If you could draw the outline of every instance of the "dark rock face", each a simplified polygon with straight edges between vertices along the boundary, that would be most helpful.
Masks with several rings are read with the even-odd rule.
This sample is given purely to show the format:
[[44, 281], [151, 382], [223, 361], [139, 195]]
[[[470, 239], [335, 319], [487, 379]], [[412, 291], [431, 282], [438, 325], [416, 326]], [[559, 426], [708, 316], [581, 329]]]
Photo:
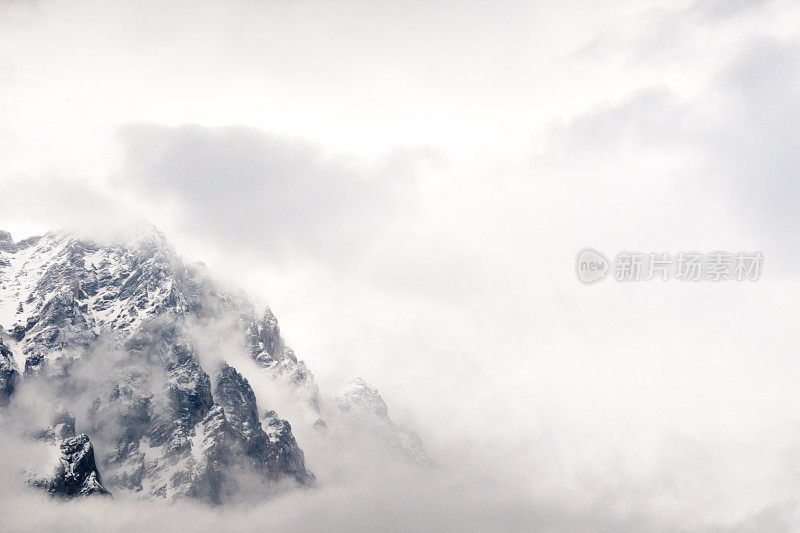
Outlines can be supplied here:
[[151, 356], [156, 353], [160, 358], [166, 382], [162, 391], [155, 398], [152, 415], [153, 425], [147, 434], [151, 446], [166, 446], [168, 452], [179, 452], [190, 446], [188, 438], [193, 427], [204, 418], [214, 403], [209, 376], [201, 367], [196, 357], [192, 346], [185, 333], [172, 324], [165, 325], [160, 324], [152, 330], [146, 327], [146, 331], [154, 333], [146, 352]]
[[61, 455], [55, 474], [47, 481], [37, 480], [31, 484], [39, 487], [56, 496], [67, 498], [79, 496], [106, 495], [111, 495], [101, 484], [99, 473], [95, 464], [94, 451], [91, 443], [85, 433], [64, 440], [59, 444]]
[[300, 483], [306, 485], [314, 484], [314, 476], [306, 470], [304, 456], [291, 432], [291, 426], [284, 420], [278, 419], [274, 411], [269, 411], [266, 420], [268, 434], [264, 429], [259, 419], [255, 396], [248, 382], [233, 368], [224, 363], [219, 373], [215, 395], [225, 411], [236, 446], [241, 448], [244, 454], [252, 459], [253, 465], [267, 476], [276, 480], [290, 475]]
[[303, 451], [297, 444], [288, 421], [279, 418], [274, 410], [270, 410], [265, 413], [262, 419], [269, 440], [267, 451], [267, 464], [272, 471], [291, 475], [299, 482], [309, 486], [315, 482], [314, 476], [305, 469], [305, 460]]
[[61, 454], [56, 472], [48, 482], [34, 482], [34, 485], [39, 486], [54, 495], [66, 498], [80, 496], [103, 495], [111, 495], [102, 485], [99, 473], [96, 466], [93, 447], [86, 434], [80, 434], [76, 436], [64, 439], [59, 446]]
[[15, 390], [19, 374], [17, 366], [12, 353], [3, 342], [0, 337], [0, 406], [6, 406]]
[[250, 346], [251, 356], [265, 366], [268, 366], [282, 359], [284, 355], [285, 346], [280, 336], [280, 332], [277, 320], [272, 312], [268, 310], [260, 321], [254, 321], [247, 325], [247, 338]]
[[195, 439], [201, 455], [195, 479], [195, 488], [193, 494], [198, 499], [214, 504], [219, 504], [223, 502], [230, 488], [226, 481], [226, 473], [233, 464], [233, 453], [231, 449], [232, 430], [223, 410], [220, 406], [214, 406], [208, 413], [196, 430]]
[[248, 317], [244, 320], [247, 344], [252, 358], [256, 360], [260, 365], [270, 370], [274, 379], [278, 379], [290, 384], [295, 391], [298, 399], [306, 404], [316, 416], [314, 424], [318, 429], [327, 426], [322, 414], [318, 388], [314, 381], [314, 377], [303, 361], [298, 361], [292, 349], [286, 346], [280, 335], [280, 331], [277, 320], [272, 312], [268, 308], [263, 317], [258, 320]]
[[[143, 369], [130, 368], [116, 381], [108, 398], [98, 400], [96, 431], [102, 435], [104, 427], [120, 427], [124, 430], [116, 436], [115, 447], [107, 462], [112, 482], [135, 492], [149, 491], [155, 495], [170, 498], [195, 498], [217, 504], [236, 497], [236, 483], [227, 473], [248, 471], [267, 482], [283, 477], [281, 472], [268, 467], [268, 440], [258, 419], [256, 398], [248, 382], [233, 368], [224, 363], [215, 377], [216, 385], [212, 393], [210, 378], [200, 365], [186, 331], [171, 322], [154, 321], [145, 325], [125, 344], [132, 362], [153, 360], [157, 370], [151, 364]], [[161, 390], [148, 394], [154, 382], [163, 382]], [[103, 414], [113, 413], [113, 420], [103, 419]]]
[[75, 420], [71, 413], [63, 411], [56, 414], [52, 425], [46, 430], [40, 433], [39, 439], [59, 448], [60, 454], [57, 465], [51, 475], [43, 477], [34, 477], [28, 482], [33, 486], [43, 489], [55, 496], [69, 499], [74, 497], [98, 495], [109, 496], [110, 492], [102, 485], [99, 472], [96, 465], [93, 446], [88, 437], [84, 434], [75, 435]]
[[32, 236], [20, 241], [15, 244], [16, 251], [21, 251], [26, 249], [37, 244], [41, 238], [41, 236]]
[[267, 439], [259, 421], [255, 395], [247, 380], [233, 368], [223, 363], [217, 377], [217, 385], [215, 391], [215, 395], [219, 404], [223, 409], [230, 426], [231, 431], [244, 454], [254, 459], [257, 464], [263, 463]]
[[0, 251], [11, 252], [16, 252], [16, 246], [12, 238], [11, 234], [5, 231], [0, 230]]

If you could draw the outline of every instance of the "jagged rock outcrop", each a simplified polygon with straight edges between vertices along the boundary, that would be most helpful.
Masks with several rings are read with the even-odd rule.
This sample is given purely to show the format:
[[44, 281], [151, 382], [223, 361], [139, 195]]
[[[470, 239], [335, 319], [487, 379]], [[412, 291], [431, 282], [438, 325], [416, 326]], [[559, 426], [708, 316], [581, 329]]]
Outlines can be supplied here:
[[8, 232], [0, 230], [0, 251], [7, 252], [16, 252], [16, 247], [11, 234]]
[[57, 414], [53, 424], [39, 435], [39, 440], [58, 448], [59, 454], [58, 461], [51, 474], [42, 475], [32, 474], [28, 484], [43, 489], [55, 497], [68, 498], [99, 495], [108, 497], [111, 493], [102, 485], [99, 472], [96, 465], [94, 449], [88, 437], [84, 433], [75, 435], [75, 419], [70, 413], [62, 412]]
[[2, 336], [0, 336], [0, 406], [4, 406], [8, 404], [10, 397], [14, 393], [18, 378], [19, 372], [17, 365], [12, 353], [8, 348], [3, 341]]
[[292, 476], [299, 482], [305, 485], [313, 484], [314, 476], [305, 469], [305, 462], [304, 453], [297, 444], [292, 432], [291, 426], [288, 421], [279, 418], [274, 410], [269, 410], [264, 413], [261, 420], [266, 432], [269, 443], [267, 447], [267, 463], [273, 472], [281, 472]]
[[[236, 499], [237, 484], [230, 472], [248, 472], [265, 483], [290, 477], [303, 484], [312, 483], [313, 477], [304, 467], [282, 470], [271, 462], [271, 447], [258, 419], [257, 400], [247, 380], [231, 366], [223, 363], [214, 377], [215, 385], [212, 391], [212, 380], [199, 363], [188, 332], [171, 322], [154, 321], [145, 324], [125, 345], [126, 370], [114, 384], [107, 399], [98, 399], [95, 405], [95, 433], [107, 436], [109, 427], [125, 428], [113, 441], [114, 451], [107, 458], [108, 480], [133, 492], [168, 498], [197, 498], [214, 504]], [[160, 390], [151, 393], [154, 383], [162, 383]], [[160, 364], [144, 363], [155, 359]]]
[[39, 487], [56, 496], [67, 498], [79, 496], [106, 495], [111, 495], [101, 484], [100, 477], [95, 462], [93, 446], [85, 434], [79, 435], [62, 440], [59, 445], [61, 456], [55, 473], [47, 480], [36, 480], [32, 482], [33, 485]]
[[314, 381], [314, 377], [303, 361], [298, 361], [292, 349], [286, 346], [281, 336], [278, 322], [271, 310], [267, 309], [261, 320], [253, 320], [247, 317], [244, 321], [248, 346], [251, 357], [257, 361], [262, 367], [269, 370], [273, 379], [277, 379], [289, 383], [300, 401], [304, 402], [310, 409], [315, 417], [314, 426], [319, 429], [326, 428], [326, 422], [322, 414], [318, 387]]
[[390, 419], [387, 406], [377, 389], [360, 378], [353, 378], [340, 392], [335, 398], [337, 405], [346, 421], [354, 428], [368, 433], [381, 439], [391, 446], [399, 450], [409, 458], [418, 464], [424, 466], [432, 466], [432, 460], [424, 448], [420, 439], [416, 433], [396, 424]]
[[264, 472], [268, 476], [277, 480], [289, 475], [304, 485], [314, 484], [314, 476], [305, 469], [304, 455], [291, 432], [291, 426], [284, 420], [278, 418], [274, 411], [270, 411], [266, 421], [269, 434], [265, 432], [259, 417], [255, 396], [246, 379], [233, 368], [223, 363], [218, 376], [215, 396], [223, 408], [231, 429], [231, 433], [235, 436], [234, 446], [242, 451], [244, 455], [252, 459], [254, 467]]

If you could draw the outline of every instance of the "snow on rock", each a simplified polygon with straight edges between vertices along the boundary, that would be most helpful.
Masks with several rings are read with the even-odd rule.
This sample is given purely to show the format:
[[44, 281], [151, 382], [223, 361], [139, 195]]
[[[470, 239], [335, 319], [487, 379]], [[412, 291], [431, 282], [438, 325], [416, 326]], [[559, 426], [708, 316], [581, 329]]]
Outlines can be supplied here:
[[319, 429], [326, 427], [326, 422], [322, 414], [321, 404], [318, 387], [314, 381], [314, 377], [303, 361], [298, 361], [292, 349], [286, 346], [280, 335], [280, 331], [277, 320], [268, 308], [260, 320], [245, 319], [246, 336], [251, 356], [263, 367], [269, 371], [272, 378], [289, 384], [298, 400], [308, 407], [314, 420], [314, 426]]
[[[291, 477], [301, 484], [307, 485], [313, 484], [314, 476], [306, 470], [303, 452], [297, 445], [287, 421], [279, 421], [286, 425], [278, 439], [268, 437], [259, 418], [255, 396], [247, 380], [232, 367], [223, 364], [218, 374], [216, 396], [228, 419], [233, 437], [232, 446], [234, 450], [240, 450], [240, 454], [250, 458], [254, 467], [268, 477], [276, 480]], [[272, 423], [275, 419], [267, 419], [267, 424]]]
[[82, 433], [75, 436], [75, 420], [73, 414], [66, 412], [57, 413], [54, 424], [40, 434], [39, 439], [53, 446], [58, 449], [57, 462], [52, 473], [44, 475], [32, 474], [28, 482], [32, 486], [43, 489], [52, 495], [63, 498], [70, 498], [99, 495], [104, 496], [110, 496], [110, 492], [101, 484], [100, 475], [96, 465], [93, 445], [90, 441], [88, 436]]
[[297, 481], [305, 485], [313, 485], [315, 481], [314, 475], [305, 469], [305, 460], [303, 451], [297, 444], [292, 432], [291, 426], [288, 421], [279, 418], [274, 410], [266, 411], [261, 420], [264, 426], [269, 443], [267, 447], [267, 463], [272, 471], [286, 473], [293, 476]]

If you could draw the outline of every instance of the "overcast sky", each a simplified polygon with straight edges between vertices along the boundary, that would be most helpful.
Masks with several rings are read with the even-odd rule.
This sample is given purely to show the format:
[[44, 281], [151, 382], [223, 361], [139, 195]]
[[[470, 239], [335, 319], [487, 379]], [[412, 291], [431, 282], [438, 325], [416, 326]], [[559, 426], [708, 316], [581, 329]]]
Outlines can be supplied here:
[[[598, 502], [610, 502], [604, 513], [626, 517], [634, 509], [662, 521], [681, 515], [690, 524], [786, 524], [800, 485], [800, 364], [797, 333], [800, 136], [800, 7], [791, 1], [339, 2], [75, 2], [0, 0], [0, 225], [18, 239], [59, 226], [94, 234], [147, 220], [159, 227], [187, 260], [202, 260], [219, 276], [234, 280], [275, 311], [287, 341], [309, 365], [325, 393], [358, 374], [382, 390], [394, 418], [418, 431], [434, 455], [445, 458], [456, 443], [497, 459], [531, 495], [585, 501], [588, 517]], [[588, 245], [604, 252], [761, 251], [766, 257], [761, 281], [746, 283], [614, 282], [583, 286], [574, 275], [575, 254]]]

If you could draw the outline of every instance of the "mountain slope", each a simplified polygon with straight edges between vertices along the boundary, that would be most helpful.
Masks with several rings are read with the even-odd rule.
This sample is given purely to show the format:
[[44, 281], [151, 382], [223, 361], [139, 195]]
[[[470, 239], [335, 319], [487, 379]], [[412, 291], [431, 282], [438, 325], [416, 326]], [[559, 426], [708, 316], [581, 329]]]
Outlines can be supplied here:
[[[293, 438], [288, 439], [291, 454], [299, 459], [288, 468], [276, 458], [288, 452], [271, 441], [262, 428], [251, 384], [222, 360], [205, 369], [197, 352], [196, 325], [224, 316], [256, 361], [271, 375], [305, 391], [312, 412], [319, 403], [312, 375], [284, 344], [271, 312], [259, 317], [247, 299], [240, 295], [219, 292], [198, 267], [184, 265], [157, 230], [152, 230], [126, 242], [100, 245], [61, 231], [16, 244], [4, 233], [0, 240], [0, 323], [10, 334], [7, 347], [0, 348], [0, 399], [8, 399], [17, 384], [20, 364], [24, 369], [24, 385], [41, 389], [39, 396], [72, 406], [88, 405], [78, 422], [105, 452], [97, 459], [107, 487], [113, 492], [132, 492], [144, 497], [197, 498], [216, 503], [235, 497], [238, 477], [250, 476], [260, 481], [266, 492], [273, 483], [288, 477], [303, 485], [313, 483], [313, 476], [303, 467], [303, 455]], [[50, 492], [59, 492], [58, 484], [50, 484]], [[80, 446], [92, 446], [82, 435]], [[56, 411], [55, 402], [43, 408]]]
[[[296, 422], [323, 432], [328, 424], [313, 375], [282, 340], [277, 320], [269, 309], [260, 314], [246, 295], [213, 282], [202, 265], [185, 265], [158, 230], [152, 228], [116, 242], [98, 243], [67, 232], [52, 232], [16, 243], [5, 231], [0, 234], [0, 405], [18, 420], [36, 420], [28, 432], [55, 447], [53, 473], [36, 473], [28, 483], [65, 497], [96, 494], [128, 494], [143, 498], [196, 499], [215, 504], [272, 493], [293, 486], [309, 486], [315, 483], [288, 421], [279, 418], [272, 405], [259, 405], [250, 382], [232, 365], [247, 362], [260, 370], [255, 378], [289, 395]], [[374, 418], [371, 429], [406, 451], [421, 465], [429, 462], [416, 436], [392, 424], [385, 412]], [[63, 474], [75, 459], [79, 463], [77, 482], [65, 483]], [[71, 412], [71, 431], [61, 436], [65, 412]], [[356, 401], [346, 415], [361, 412]]]

